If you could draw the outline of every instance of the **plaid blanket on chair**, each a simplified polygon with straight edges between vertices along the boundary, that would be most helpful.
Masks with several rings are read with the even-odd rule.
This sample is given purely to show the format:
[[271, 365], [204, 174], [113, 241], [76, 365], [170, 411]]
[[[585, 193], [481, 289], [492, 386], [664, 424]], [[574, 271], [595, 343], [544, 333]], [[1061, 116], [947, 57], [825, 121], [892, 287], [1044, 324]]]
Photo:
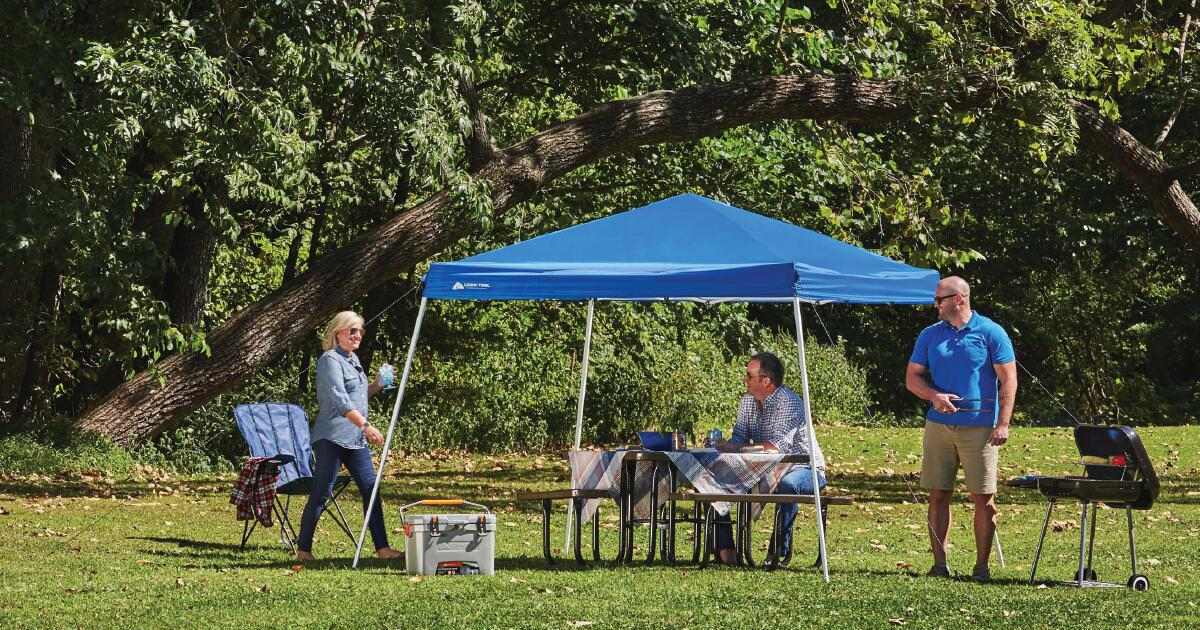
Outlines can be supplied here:
[[229, 502], [237, 506], [237, 520], [247, 520], [256, 519], [265, 527], [272, 527], [272, 508], [276, 493], [276, 484], [279, 474], [278, 466], [267, 462], [272, 458], [262, 457], [253, 457], [246, 460], [240, 473]]

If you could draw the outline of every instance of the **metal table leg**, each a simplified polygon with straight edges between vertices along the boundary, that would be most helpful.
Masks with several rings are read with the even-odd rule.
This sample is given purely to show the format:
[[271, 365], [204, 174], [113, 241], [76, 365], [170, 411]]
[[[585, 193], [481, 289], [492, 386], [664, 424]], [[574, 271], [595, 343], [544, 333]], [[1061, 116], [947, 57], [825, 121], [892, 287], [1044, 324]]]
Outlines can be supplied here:
[[656, 554], [658, 529], [658, 464], [652, 464], [651, 479], [650, 502], [651, 503], [648, 536], [648, 550], [645, 562], [648, 565], [653, 563]]
[[542, 499], [542, 540], [543, 554], [545, 559], [548, 564], [555, 564], [555, 560], [552, 556], [550, 538], [550, 522], [552, 511], [552, 501], [549, 499]]

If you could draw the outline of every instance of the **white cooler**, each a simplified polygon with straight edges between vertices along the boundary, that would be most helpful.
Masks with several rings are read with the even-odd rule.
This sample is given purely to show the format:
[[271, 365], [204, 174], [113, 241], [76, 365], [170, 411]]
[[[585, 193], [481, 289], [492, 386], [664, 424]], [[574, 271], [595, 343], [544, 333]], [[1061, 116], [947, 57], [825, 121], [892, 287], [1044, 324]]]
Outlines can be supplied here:
[[[402, 506], [400, 512], [405, 538], [406, 572], [413, 575], [494, 575], [496, 516], [485, 506], [460, 499], [428, 499]], [[482, 513], [466, 514], [405, 514], [406, 510], [415, 506], [434, 507], [452, 507], [471, 506], [481, 509]]]

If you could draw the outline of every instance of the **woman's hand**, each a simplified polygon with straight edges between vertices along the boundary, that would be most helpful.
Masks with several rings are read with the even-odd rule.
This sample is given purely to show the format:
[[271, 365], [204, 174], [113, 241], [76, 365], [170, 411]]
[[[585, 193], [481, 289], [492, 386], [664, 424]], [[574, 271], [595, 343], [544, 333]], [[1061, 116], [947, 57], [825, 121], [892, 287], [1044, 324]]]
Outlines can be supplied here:
[[373, 426], [368, 424], [363, 430], [364, 435], [369, 443], [377, 446], [383, 444], [384, 440], [384, 435], [377, 429]]

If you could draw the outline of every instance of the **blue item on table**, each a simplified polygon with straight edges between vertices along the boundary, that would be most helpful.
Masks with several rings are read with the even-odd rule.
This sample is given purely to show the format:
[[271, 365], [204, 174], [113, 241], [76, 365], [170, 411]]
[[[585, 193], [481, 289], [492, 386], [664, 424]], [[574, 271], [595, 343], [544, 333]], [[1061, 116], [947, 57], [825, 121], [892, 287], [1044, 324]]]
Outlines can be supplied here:
[[666, 451], [673, 450], [673, 434], [668, 432], [646, 431], [642, 431], [638, 434], [642, 445], [645, 449], [659, 451]]

